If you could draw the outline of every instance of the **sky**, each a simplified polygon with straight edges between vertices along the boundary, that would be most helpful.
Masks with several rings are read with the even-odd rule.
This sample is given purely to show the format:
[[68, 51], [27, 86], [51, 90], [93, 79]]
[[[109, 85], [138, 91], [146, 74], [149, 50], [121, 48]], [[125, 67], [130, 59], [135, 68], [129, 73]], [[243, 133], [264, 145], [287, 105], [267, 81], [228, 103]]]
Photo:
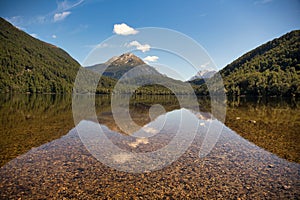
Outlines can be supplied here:
[[[124, 51], [132, 51], [148, 63], [157, 67], [167, 65], [175, 65], [174, 69], [185, 79], [195, 74], [195, 70], [186, 70], [183, 63], [190, 63], [191, 55], [198, 51], [187, 47], [191, 41], [200, 45], [203, 49], [200, 63], [196, 63], [199, 67], [209, 65], [221, 69], [245, 53], [266, 42], [293, 30], [300, 29], [300, 0], [213, 0], [209, 1], [205, 0], [126, 0], [58, 0], [54, 1], [28, 0], [24, 1], [16, 0], [0, 0], [0, 16], [4, 18], [20, 29], [41, 40], [55, 45], [65, 50], [82, 65], [88, 65], [98, 62], [104, 62], [117, 51], [109, 55], [96, 54], [95, 48], [112, 47], [106, 42], [121, 39]], [[161, 30], [174, 35], [172, 43], [177, 45], [170, 47], [169, 55], [159, 47], [155, 49], [152, 43], [159, 42], [167, 44], [168, 37], [161, 37]], [[186, 51], [184, 58], [175, 61], [176, 53], [172, 56], [173, 49], [180, 48], [180, 52]], [[152, 36], [147, 36], [145, 27], [151, 27], [150, 31], [157, 27], [158, 32], [152, 32]], [[99, 57], [99, 61], [89, 62], [92, 54]], [[184, 36], [183, 40], [178, 41], [175, 37], [176, 33], [179, 37]], [[210, 61], [205, 60], [205, 54], [209, 55]], [[142, 35], [145, 40], [141, 42]]]

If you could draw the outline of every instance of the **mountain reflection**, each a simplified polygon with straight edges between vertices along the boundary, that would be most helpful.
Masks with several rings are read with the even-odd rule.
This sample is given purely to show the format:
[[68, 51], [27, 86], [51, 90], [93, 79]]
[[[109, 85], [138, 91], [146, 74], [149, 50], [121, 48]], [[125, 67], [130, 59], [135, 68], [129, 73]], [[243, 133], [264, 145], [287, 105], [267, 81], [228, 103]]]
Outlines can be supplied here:
[[[8, 95], [2, 94], [0, 100], [0, 111], [1, 115], [0, 126], [0, 156], [1, 166], [9, 161], [33, 148], [58, 138], [66, 134], [75, 126], [74, 123], [72, 109], [72, 100], [71, 96], [49, 95]], [[300, 102], [294, 99], [249, 99], [241, 98], [228, 101], [227, 106], [225, 125], [232, 129], [245, 138], [259, 146], [280, 156], [291, 161], [300, 162], [299, 132], [300, 128]], [[219, 116], [211, 116], [211, 102], [209, 98], [198, 98], [198, 105], [191, 104], [186, 96], [158, 95], [138, 95], [130, 97], [129, 107], [129, 111], [132, 122], [149, 134], [154, 137], [158, 134], [157, 130], [149, 125], [169, 112], [185, 108], [195, 115], [200, 120], [210, 120]], [[135, 133], [136, 129], [130, 130], [130, 124], [128, 124], [129, 129], [122, 130], [115, 121], [111, 107], [111, 96], [103, 95], [96, 95], [94, 103], [96, 115], [96, 119], [99, 123], [117, 134], [122, 133], [124, 136]], [[148, 144], [149, 140], [143, 139], [130, 141], [127, 146], [137, 149]], [[82, 120], [96, 120], [89, 116], [90, 111], [84, 107], [86, 113], [82, 113]], [[176, 129], [177, 124], [173, 123], [173, 130]], [[205, 122], [200, 122], [199, 126], [203, 126]], [[155, 124], [159, 127], [162, 124]], [[122, 97], [119, 102], [123, 102]], [[184, 102], [180, 106], [179, 102]]]

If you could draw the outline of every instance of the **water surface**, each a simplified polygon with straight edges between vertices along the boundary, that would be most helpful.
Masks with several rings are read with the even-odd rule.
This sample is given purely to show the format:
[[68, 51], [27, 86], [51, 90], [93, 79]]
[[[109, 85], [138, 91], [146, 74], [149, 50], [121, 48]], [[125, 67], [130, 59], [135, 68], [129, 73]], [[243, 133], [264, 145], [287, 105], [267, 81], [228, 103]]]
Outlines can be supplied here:
[[[0, 97], [0, 111], [1, 115], [0, 128], [0, 167], [9, 161], [33, 148], [58, 138], [66, 134], [75, 126], [73, 120], [71, 96], [49, 95], [2, 95]], [[277, 155], [290, 161], [299, 162], [300, 158], [300, 136], [299, 132], [300, 128], [300, 101], [293, 99], [247, 99], [243, 98], [234, 100], [228, 101], [227, 106], [227, 114], [225, 124], [243, 137], [261, 147]], [[166, 112], [181, 108], [175, 96], [147, 96], [137, 96], [131, 98], [130, 109], [131, 116], [135, 123], [142, 126], [150, 122], [149, 110], [152, 105], [158, 104], [162, 105]], [[113, 119], [110, 102], [110, 96], [102, 95], [98, 95], [95, 100], [98, 121], [116, 132], [122, 132]], [[199, 111], [210, 113], [210, 101], [206, 98], [199, 98]]]
[[[211, 115], [209, 106], [202, 108], [208, 102], [202, 99], [199, 112], [189, 108], [179, 108], [175, 97], [157, 97], [147, 98], [139, 97], [132, 100], [131, 107], [131, 118], [145, 128], [146, 132], [153, 133], [151, 137], [136, 138], [127, 133], [120, 133], [113, 119], [107, 95], [96, 98], [97, 114], [100, 125], [111, 142], [127, 152], [121, 154], [117, 152], [105, 152], [105, 143], [99, 145], [97, 138], [87, 137], [92, 148], [86, 149], [79, 137], [78, 126], [86, 130], [96, 123], [87, 116], [78, 123], [76, 128], [74, 128], [61, 138], [32, 149], [28, 152], [10, 161], [0, 169], [0, 194], [2, 199], [16, 199], [20, 198], [31, 199], [135, 199], [143, 198], [150, 199], [162, 198], [169, 199], [182, 199], [186, 198], [201, 199], [295, 199], [299, 198], [300, 165], [281, 158], [259, 147], [240, 136]], [[135, 153], [143, 153], [152, 152], [161, 148], [176, 136], [175, 132], [178, 128], [179, 122], [183, 115], [187, 123], [194, 119], [199, 125], [192, 142], [186, 150], [183, 155], [157, 170], [140, 173], [130, 173], [113, 168], [121, 164], [131, 170], [134, 166], [142, 171], [149, 166], [156, 169], [151, 160], [161, 156], [168, 161], [168, 154], [158, 154], [153, 157], [149, 157], [141, 162], [141, 158], [136, 157]], [[206, 135], [207, 130], [213, 121], [218, 126], [224, 127], [218, 141], [210, 153], [203, 158], [198, 155]], [[151, 116], [147, 110], [161, 101], [167, 113]], [[101, 154], [105, 153], [105, 157], [116, 166], [108, 166], [97, 160], [88, 150], [97, 151]], [[152, 132], [159, 127], [151, 125], [157, 121], [161, 121], [165, 116], [169, 116], [171, 120], [167, 120], [159, 133]], [[191, 126], [185, 126], [181, 131], [182, 135], [181, 140], [187, 139], [195, 128]], [[248, 115], [234, 111], [234, 120], [241, 120]], [[180, 142], [172, 147], [175, 154], [182, 143]], [[159, 165], [163, 164], [161, 159], [155, 162]], [[244, 123], [254, 123], [246, 121]]]

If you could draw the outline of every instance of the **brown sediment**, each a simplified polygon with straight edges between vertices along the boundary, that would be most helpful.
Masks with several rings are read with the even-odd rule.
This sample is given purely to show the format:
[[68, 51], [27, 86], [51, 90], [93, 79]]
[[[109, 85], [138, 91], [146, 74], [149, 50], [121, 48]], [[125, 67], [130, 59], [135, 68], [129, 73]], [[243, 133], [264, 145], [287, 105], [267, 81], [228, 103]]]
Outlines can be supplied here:
[[292, 106], [284, 102], [279, 102], [267, 105], [250, 102], [248, 103], [242, 103], [238, 106], [228, 106], [226, 116], [225, 124], [244, 138], [269, 151], [281, 157], [290, 161], [300, 163], [300, 138], [299, 134], [300, 126], [300, 120], [299, 105]]
[[[225, 127], [218, 142], [210, 154], [202, 159], [198, 157], [200, 146], [203, 140], [203, 135], [197, 135], [194, 141], [187, 151], [175, 162], [158, 171], [136, 174], [121, 172], [107, 166], [98, 161], [86, 150], [74, 129], [66, 136], [34, 149], [8, 163], [0, 169], [0, 199], [128, 199], [300, 199], [299, 175], [300, 165], [286, 161], [258, 147], [242, 138], [232, 131]], [[157, 144], [153, 141], [142, 145], [146, 148], [151, 148], [151, 144]]]

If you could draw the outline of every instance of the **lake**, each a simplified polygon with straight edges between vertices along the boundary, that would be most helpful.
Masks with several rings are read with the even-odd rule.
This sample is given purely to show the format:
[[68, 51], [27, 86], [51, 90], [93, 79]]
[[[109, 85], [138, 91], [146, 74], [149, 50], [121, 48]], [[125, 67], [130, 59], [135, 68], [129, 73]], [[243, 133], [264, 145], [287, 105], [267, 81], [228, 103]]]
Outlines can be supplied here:
[[[114, 112], [111, 108], [111, 96], [101, 95], [95, 97], [96, 120], [100, 123], [100, 127], [89, 113], [81, 113], [83, 117], [77, 123], [75, 129], [72, 111], [72, 97], [59, 95], [8, 95], [2, 94], [0, 99], [1, 125], [0, 158], [1, 163], [0, 174], [0, 195], [2, 199], [11, 198], [39, 199], [48, 198], [74, 198], [78, 199], [97, 198], [189, 198], [222, 198], [239, 199], [267, 198], [274, 199], [299, 198], [299, 173], [300, 169], [299, 160], [300, 101], [293, 99], [274, 98], [264, 99], [259, 98], [253, 99], [241, 98], [228, 100], [225, 123], [211, 114], [211, 107], [209, 98], [198, 98], [198, 106], [183, 106], [175, 96], [136, 96], [130, 98], [129, 106], [130, 120], [122, 125], [114, 117]], [[208, 130], [220, 130], [217, 140], [207, 155], [201, 154], [211, 147], [203, 145], [208, 137]], [[109, 150], [109, 143], [103, 142], [106, 137], [111, 143], [119, 147], [119, 151]], [[93, 127], [103, 129], [103, 136], [93, 135]], [[121, 112], [116, 115], [125, 114]]]

